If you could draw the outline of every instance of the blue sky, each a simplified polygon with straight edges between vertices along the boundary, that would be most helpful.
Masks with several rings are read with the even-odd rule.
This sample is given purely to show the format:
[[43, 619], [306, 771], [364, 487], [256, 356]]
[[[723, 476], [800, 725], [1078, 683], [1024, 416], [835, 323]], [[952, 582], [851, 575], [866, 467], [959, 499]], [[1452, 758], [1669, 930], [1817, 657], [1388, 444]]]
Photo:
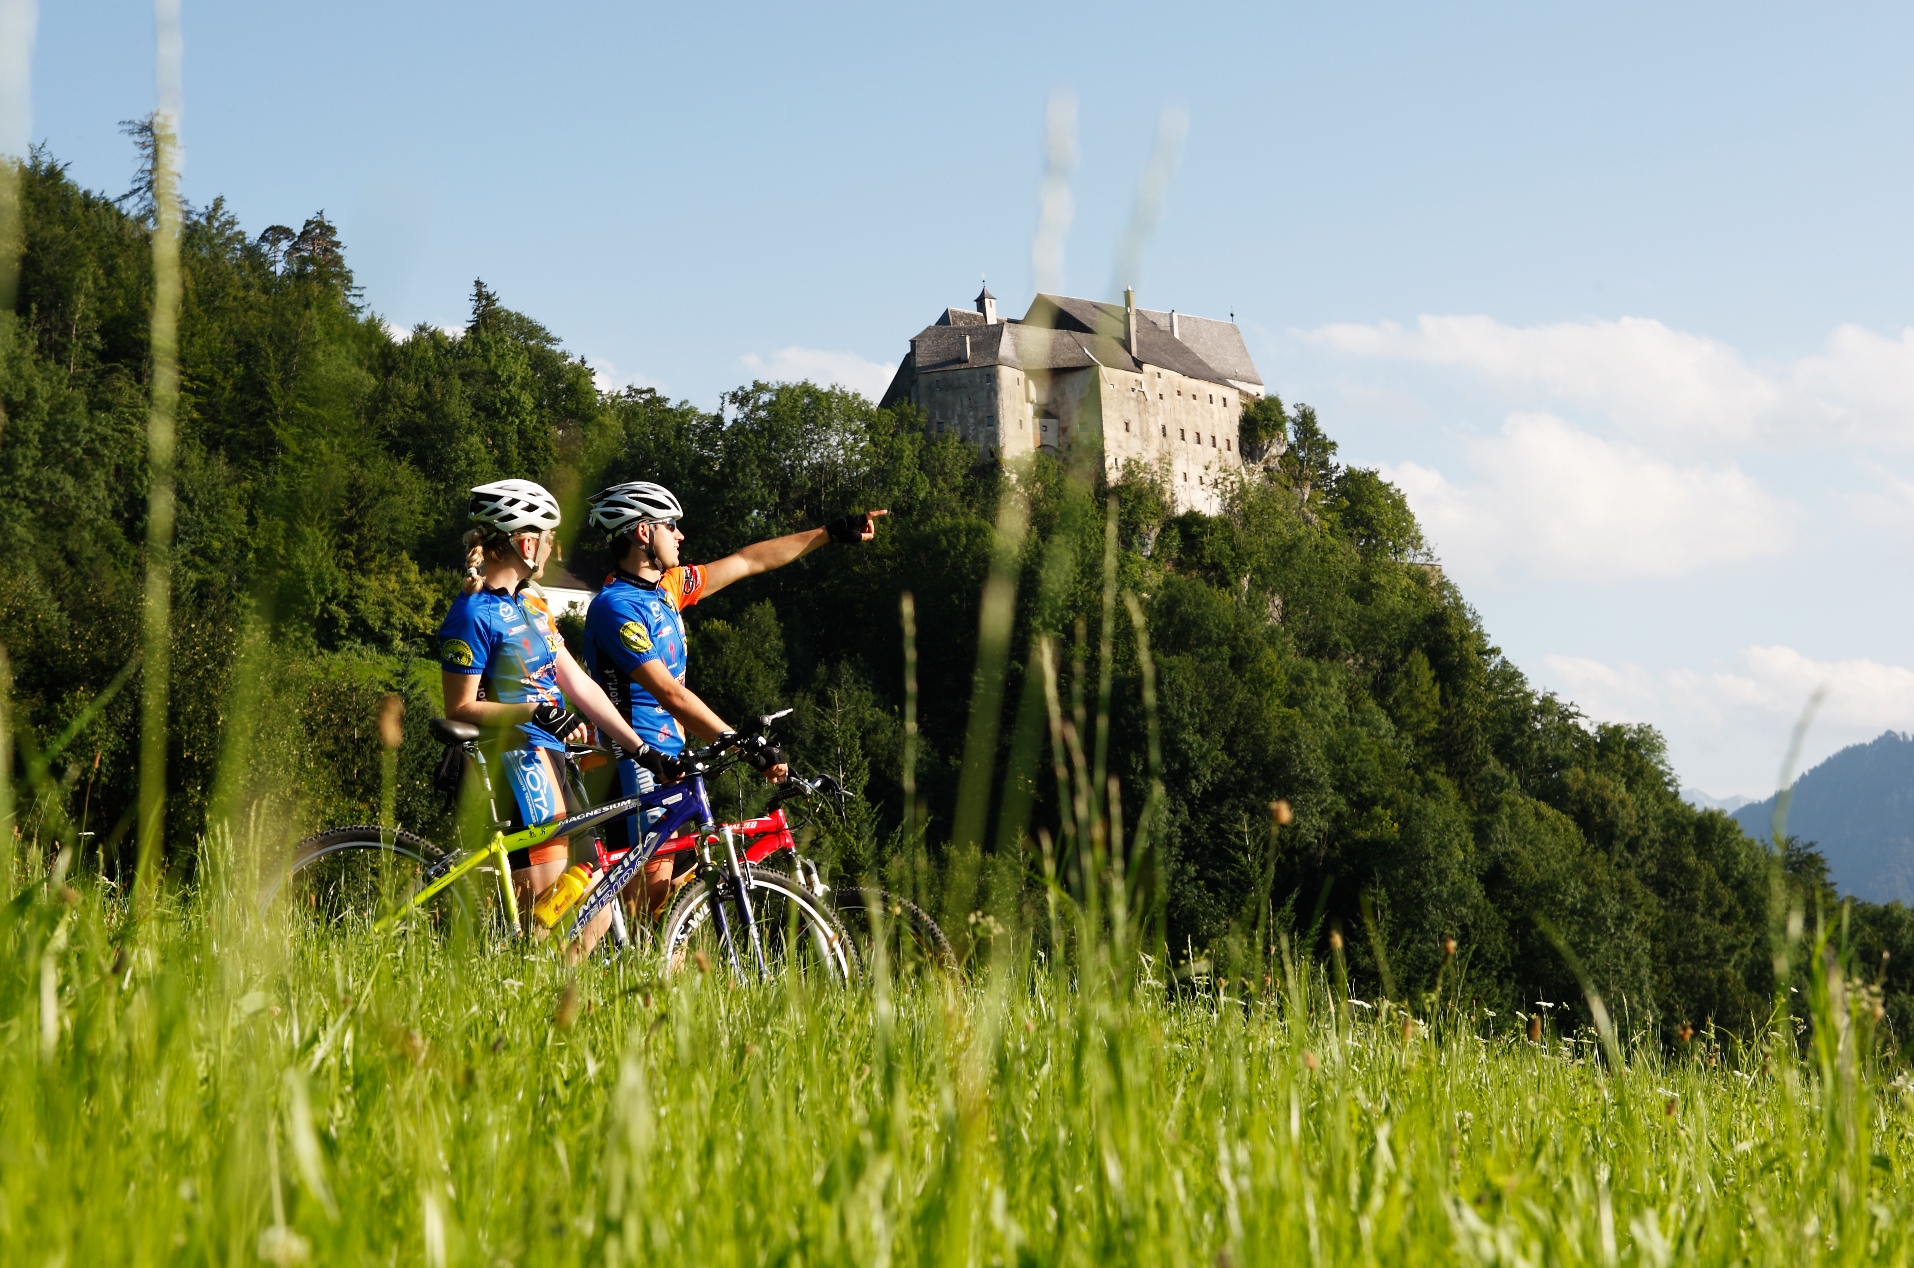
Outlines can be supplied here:
[[[198, 204], [222, 193], [249, 230], [325, 210], [340, 226], [369, 305], [395, 324], [458, 324], [477, 276], [617, 382], [644, 382], [705, 404], [748, 377], [814, 375], [874, 391], [918, 328], [945, 304], [968, 302], [982, 273], [1012, 312], [1030, 299], [1046, 104], [1060, 90], [1076, 102], [1075, 154], [1062, 283], [1073, 294], [1105, 294], [1162, 111], [1183, 111], [1188, 134], [1135, 283], [1145, 304], [1240, 320], [1271, 388], [1317, 407], [1348, 460], [1380, 467], [1403, 486], [1494, 639], [1535, 678], [1602, 718], [1655, 722], [1684, 781], [1719, 794], [1770, 792], [1792, 721], [1816, 686], [1830, 686], [1808, 757], [1914, 722], [1907, 551], [1914, 538], [1914, 243], [1910, 241], [1913, 10], [1865, 5], [823, 6], [339, 3], [319, 8], [183, 2], [186, 192]], [[28, 119], [0, 117], [0, 145], [40, 139], [90, 187], [124, 189], [133, 157], [115, 123], [153, 106], [152, 10], [116, 0], [67, 0], [38, 10]], [[5, 21], [25, 0], [0, 0], [0, 75], [22, 46]]]

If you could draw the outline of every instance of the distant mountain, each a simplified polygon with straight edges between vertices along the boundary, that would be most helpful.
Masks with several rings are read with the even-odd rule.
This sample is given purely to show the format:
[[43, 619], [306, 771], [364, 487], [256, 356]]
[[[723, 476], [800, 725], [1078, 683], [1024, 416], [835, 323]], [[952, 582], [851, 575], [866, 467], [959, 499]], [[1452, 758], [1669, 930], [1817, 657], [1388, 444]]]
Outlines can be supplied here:
[[1752, 803], [1754, 799], [1744, 796], [1736, 795], [1725, 798], [1715, 798], [1697, 789], [1683, 789], [1679, 795], [1688, 803], [1700, 809], [1717, 809], [1731, 814], [1739, 809]]
[[[1831, 880], [1842, 893], [1875, 903], [1896, 900], [1914, 904], [1914, 736], [1890, 731], [1868, 743], [1850, 746], [1827, 759], [1797, 779], [1784, 831], [1803, 840], [1817, 842], [1829, 865]], [[1735, 809], [1732, 815], [1749, 834], [1763, 840], [1770, 836], [1775, 797]]]

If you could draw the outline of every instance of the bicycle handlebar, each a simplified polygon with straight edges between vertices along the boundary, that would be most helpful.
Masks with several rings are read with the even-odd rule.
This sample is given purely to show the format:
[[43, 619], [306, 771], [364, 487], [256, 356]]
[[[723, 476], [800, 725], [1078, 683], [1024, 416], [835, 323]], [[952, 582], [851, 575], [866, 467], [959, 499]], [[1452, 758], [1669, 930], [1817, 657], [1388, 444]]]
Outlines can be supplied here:
[[[717, 773], [722, 764], [741, 759], [745, 748], [751, 741], [764, 739], [775, 722], [791, 714], [795, 710], [787, 708], [758, 717], [753, 727], [744, 731], [734, 732], [700, 749], [683, 751], [674, 760], [685, 779], [694, 774], [709, 775]], [[596, 752], [617, 759], [631, 756], [616, 745], [566, 743], [566, 750], [572, 757]]]

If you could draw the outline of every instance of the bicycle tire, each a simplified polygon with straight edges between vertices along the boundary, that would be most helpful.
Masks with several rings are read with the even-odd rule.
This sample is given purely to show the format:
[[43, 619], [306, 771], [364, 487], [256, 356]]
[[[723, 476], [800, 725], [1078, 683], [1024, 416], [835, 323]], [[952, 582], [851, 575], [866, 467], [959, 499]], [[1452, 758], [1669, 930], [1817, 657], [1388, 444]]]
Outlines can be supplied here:
[[910, 900], [879, 888], [863, 886], [842, 886], [831, 889], [832, 906], [842, 925], [851, 933], [863, 962], [875, 962], [873, 943], [880, 928], [884, 935], [886, 957], [893, 973], [910, 973], [927, 967], [952, 972], [959, 966], [953, 948], [937, 921]]
[[[801, 971], [815, 972], [834, 984], [847, 985], [858, 977], [859, 963], [855, 944], [827, 903], [782, 872], [750, 868], [745, 877], [755, 920], [770, 971], [779, 974], [795, 966]], [[666, 974], [677, 973], [693, 962], [706, 969], [721, 967], [726, 959], [711, 918], [712, 887], [696, 879], [683, 887], [666, 912], [658, 941]], [[740, 963], [748, 975], [754, 971], [748, 937], [735, 927], [732, 932]], [[727, 908], [726, 916], [735, 922], [736, 908]]]
[[[397, 907], [420, 889], [437, 868], [451, 861], [450, 853], [416, 834], [368, 825], [352, 825], [323, 831], [303, 839], [295, 849], [292, 861], [261, 892], [262, 909], [283, 898], [286, 910], [319, 926], [366, 925]], [[474, 873], [438, 895], [420, 910], [427, 926], [444, 932], [483, 914], [491, 920], [497, 901], [474, 897], [472, 879], [493, 877], [491, 865], [481, 865]]]

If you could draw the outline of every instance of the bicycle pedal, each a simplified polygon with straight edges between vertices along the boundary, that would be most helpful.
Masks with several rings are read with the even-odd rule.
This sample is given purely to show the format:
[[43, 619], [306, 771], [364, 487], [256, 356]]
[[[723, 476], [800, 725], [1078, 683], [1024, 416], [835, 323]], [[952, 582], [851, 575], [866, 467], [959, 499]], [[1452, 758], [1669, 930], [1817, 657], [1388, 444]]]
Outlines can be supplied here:
[[464, 856], [463, 852], [454, 852], [443, 857], [437, 862], [430, 866], [423, 874], [423, 882], [428, 885], [451, 870]]

